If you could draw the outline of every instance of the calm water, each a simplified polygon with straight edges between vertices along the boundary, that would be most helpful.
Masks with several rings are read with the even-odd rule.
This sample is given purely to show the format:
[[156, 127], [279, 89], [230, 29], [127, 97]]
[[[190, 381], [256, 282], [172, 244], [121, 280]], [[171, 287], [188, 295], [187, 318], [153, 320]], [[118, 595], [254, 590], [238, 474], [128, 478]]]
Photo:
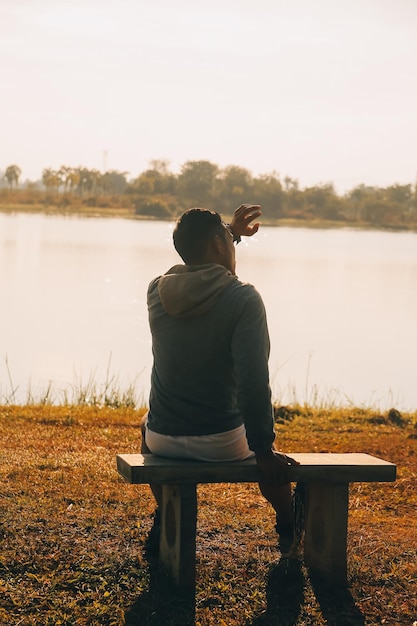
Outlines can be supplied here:
[[[322, 402], [415, 410], [417, 406], [417, 234], [274, 228], [264, 228], [256, 236], [237, 247], [237, 269], [240, 279], [254, 284], [262, 294], [267, 309], [272, 345], [270, 368], [274, 398], [281, 402]], [[133, 383], [139, 396], [147, 399], [151, 362], [151, 351], [145, 298], [148, 281], [178, 261], [171, 243], [172, 226], [166, 223], [105, 219], [84, 219], [0, 213], [0, 277], [2, 290], [0, 328], [0, 402], [10, 400], [11, 389], [17, 389], [14, 400], [25, 401], [29, 390], [38, 399], [51, 382], [57, 401], [65, 389], [70, 394], [93, 379], [99, 387], [111, 379], [122, 389]]]

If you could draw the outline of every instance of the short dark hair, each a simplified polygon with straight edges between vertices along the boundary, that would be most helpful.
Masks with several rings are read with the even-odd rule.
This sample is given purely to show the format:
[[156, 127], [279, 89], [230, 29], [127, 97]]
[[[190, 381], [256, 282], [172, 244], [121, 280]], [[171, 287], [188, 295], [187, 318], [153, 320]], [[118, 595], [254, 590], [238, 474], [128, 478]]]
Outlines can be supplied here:
[[221, 217], [217, 212], [202, 208], [193, 208], [186, 211], [177, 221], [173, 233], [173, 239], [175, 248], [185, 263], [189, 265], [198, 264], [202, 261], [205, 255], [209, 241], [217, 234], [224, 240], [225, 236], [225, 231]]

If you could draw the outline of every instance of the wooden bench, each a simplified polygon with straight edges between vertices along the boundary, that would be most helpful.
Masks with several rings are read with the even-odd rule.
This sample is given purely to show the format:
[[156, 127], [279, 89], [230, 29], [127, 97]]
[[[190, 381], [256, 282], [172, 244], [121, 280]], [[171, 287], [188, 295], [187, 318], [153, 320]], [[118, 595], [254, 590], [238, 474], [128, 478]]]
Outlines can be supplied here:
[[[290, 468], [291, 481], [301, 481], [305, 483], [305, 517], [304, 560], [309, 569], [331, 583], [347, 584], [347, 533], [349, 482], [388, 482], [396, 480], [396, 465], [366, 454], [344, 453], [287, 453], [301, 463]], [[162, 485], [163, 497], [161, 521], [160, 560], [179, 588], [195, 588], [197, 501], [196, 485], [200, 483], [229, 483], [260, 482], [261, 475], [254, 459], [237, 462], [219, 462], [211, 463], [187, 460], [173, 460], [152, 455], [130, 454], [117, 455], [117, 468], [122, 477], [131, 484], [157, 483]]]

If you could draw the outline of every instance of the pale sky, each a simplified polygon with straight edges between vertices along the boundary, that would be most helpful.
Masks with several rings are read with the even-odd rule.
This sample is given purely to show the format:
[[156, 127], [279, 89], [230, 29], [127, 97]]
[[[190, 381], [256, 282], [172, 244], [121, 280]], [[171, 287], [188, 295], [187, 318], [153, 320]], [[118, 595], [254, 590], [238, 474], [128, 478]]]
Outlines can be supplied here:
[[298, 179], [301, 187], [330, 182], [342, 193], [360, 183], [380, 186], [415, 183], [417, 170], [417, 0], [175, 0], [0, 0], [0, 171], [15, 162], [22, 168], [22, 179], [39, 179], [43, 168], [64, 165], [127, 171], [132, 179], [148, 167], [150, 159], [166, 159], [175, 174], [187, 160], [209, 160], [221, 166], [240, 165], [256, 175], [274, 171]]

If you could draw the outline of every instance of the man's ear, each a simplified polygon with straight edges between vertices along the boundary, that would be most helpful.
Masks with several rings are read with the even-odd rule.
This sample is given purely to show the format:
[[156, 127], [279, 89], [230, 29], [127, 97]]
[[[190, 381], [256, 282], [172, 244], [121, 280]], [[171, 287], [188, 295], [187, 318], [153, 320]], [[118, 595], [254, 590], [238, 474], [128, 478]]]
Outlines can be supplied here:
[[219, 235], [216, 235], [210, 239], [207, 245], [205, 256], [205, 263], [220, 263], [224, 256], [224, 242]]
[[222, 254], [224, 250], [224, 242], [221, 237], [217, 234], [212, 238], [211, 242], [213, 243], [213, 248], [218, 254]]

